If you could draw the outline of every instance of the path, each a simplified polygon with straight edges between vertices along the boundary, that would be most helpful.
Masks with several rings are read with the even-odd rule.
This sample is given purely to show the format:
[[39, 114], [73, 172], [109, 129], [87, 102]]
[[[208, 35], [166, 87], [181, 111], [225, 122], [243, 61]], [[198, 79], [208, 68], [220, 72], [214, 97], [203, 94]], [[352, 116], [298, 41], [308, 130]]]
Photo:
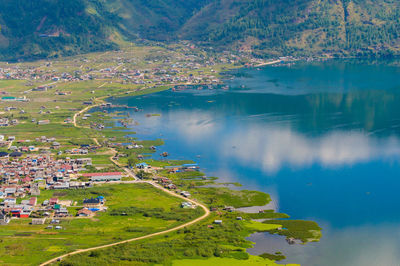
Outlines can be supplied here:
[[77, 125], [77, 117], [81, 114], [96, 106], [99, 106], [97, 105], [90, 105], [92, 106], [88, 106], [78, 112], [74, 114], [73, 119], [73, 125], [78, 128], [84, 128], [81, 126]]
[[282, 61], [283, 60], [277, 60], [273, 61], [262, 63], [254, 66], [256, 67], [260, 67], [268, 65], [276, 64]]
[[202, 216], [195, 219], [191, 221], [173, 228], [158, 232], [143, 236], [130, 239], [109, 244], [99, 246], [90, 248], [77, 250], [63, 255], [52, 259], [40, 264], [40, 266], [44, 266], [61, 260], [69, 256], [87, 252], [96, 250], [115, 246], [145, 239], [173, 232], [201, 221], [208, 217], [210, 213], [209, 209], [204, 205], [194, 200], [186, 198], [173, 192], [166, 189], [151, 181], [137, 181], [134, 183], [147, 183], [153, 186], [166, 192], [167, 193], [179, 198], [183, 199], [201, 207], [205, 212]]
[[13, 143], [13, 141], [10, 141], [8, 147], [7, 145], [7, 150], [11, 150], [10, 149]]
[[110, 159], [111, 163], [112, 162], [117, 166], [123, 169], [130, 177], [134, 178], [135, 181], [139, 179], [136, 176], [132, 171], [132, 170], [127, 167], [124, 167], [121, 163], [114, 159], [114, 158], [118, 152], [113, 148], [110, 148], [110, 151], [112, 151], [112, 154], [109, 159]]
[[[209, 209], [203, 204], [191, 199], [185, 197], [169, 190], [152, 181], [138, 180], [136, 176], [132, 171], [132, 170], [122, 165], [117, 161], [114, 158], [117, 152], [114, 148], [109, 149], [114, 152], [110, 159], [114, 164], [123, 169], [127, 174], [135, 179], [134, 181], [121, 181], [121, 183], [146, 183], [151, 185], [175, 197], [182, 199], [202, 208], [205, 212], [202, 216], [184, 224], [177, 226], [173, 228], [158, 232], [142, 236], [113, 243], [90, 248], [77, 250], [60, 256], [52, 259], [40, 264], [40, 266], [44, 266], [61, 260], [69, 256], [87, 252], [110, 247], [115, 246], [126, 243], [137, 241], [144, 239], [150, 238], [156, 236], [165, 234], [176, 231], [182, 228], [192, 225], [205, 219], [210, 215]], [[76, 122], [77, 116], [98, 105], [89, 106], [74, 114], [73, 119], [73, 123], [75, 127], [79, 128], [83, 128], [82, 126], [78, 126]], [[96, 144], [100, 144], [99, 143], [96, 138], [93, 138]]]
[[98, 138], [92, 138], [95, 143], [97, 146], [101, 146], [97, 139]]
[[106, 85], [108, 83], [106, 82], [97, 87], [98, 88], [100, 88]]

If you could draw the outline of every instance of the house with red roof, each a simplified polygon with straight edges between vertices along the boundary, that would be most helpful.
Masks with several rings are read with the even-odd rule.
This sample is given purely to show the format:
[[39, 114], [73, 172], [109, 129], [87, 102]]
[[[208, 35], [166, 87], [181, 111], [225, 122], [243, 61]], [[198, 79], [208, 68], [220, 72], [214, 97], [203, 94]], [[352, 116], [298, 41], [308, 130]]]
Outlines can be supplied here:
[[49, 203], [50, 205], [54, 205], [58, 203], [58, 198], [50, 198]]

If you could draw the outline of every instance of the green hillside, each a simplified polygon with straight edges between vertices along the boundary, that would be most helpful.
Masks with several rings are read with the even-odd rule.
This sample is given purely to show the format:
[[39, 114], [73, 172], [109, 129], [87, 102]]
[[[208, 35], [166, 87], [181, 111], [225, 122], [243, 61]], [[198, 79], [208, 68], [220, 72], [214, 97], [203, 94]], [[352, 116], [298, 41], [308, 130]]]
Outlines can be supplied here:
[[0, 0], [0, 23], [1, 27], [0, 40], [0, 52], [2, 58], [31, 58], [53, 56], [59, 54], [66, 55], [84, 52], [109, 49], [117, 47], [109, 38], [113, 30], [112, 23], [114, 20], [111, 14], [105, 10], [102, 4], [98, 1], [70, 0], [66, 1], [58, 0], [43, 0], [39, 1], [23, 0]]
[[176, 40], [175, 35], [181, 26], [199, 10], [211, 1], [207, 0], [67, 0], [42, 0], [38, 1], [26, 0], [0, 0], [0, 59], [17, 58], [25, 58], [32, 59], [36, 58], [103, 50], [116, 48], [121, 36], [127, 40], [134, 40], [140, 38], [155, 40]]
[[118, 26], [127, 34], [153, 40], [175, 40], [176, 32], [180, 29], [182, 25], [202, 8], [212, 0], [108, 0], [110, 1], [105, 1], [107, 9], [118, 18], [119, 23]]
[[250, 48], [261, 55], [301, 54], [334, 53], [341, 55], [388, 55], [399, 52], [400, 46], [400, 2], [393, 0], [299, 0], [283, 0], [279, 1], [271, 0], [220, 0], [210, 4], [185, 24], [180, 31], [181, 37], [221, 45], [233, 45], [245, 50]]
[[191, 40], [206, 45], [210, 45], [217, 49], [240, 49], [260, 56], [329, 54], [344, 56], [352, 55], [363, 56], [388, 56], [400, 53], [400, 1], [394, 0], [209, 0], [45, 0], [38, 1], [26, 0], [0, 0], [0, 59], [19, 58], [33, 59], [37, 58], [111, 49], [115, 49], [122, 39], [133, 41], [139, 39], [147, 39], [161, 41]]

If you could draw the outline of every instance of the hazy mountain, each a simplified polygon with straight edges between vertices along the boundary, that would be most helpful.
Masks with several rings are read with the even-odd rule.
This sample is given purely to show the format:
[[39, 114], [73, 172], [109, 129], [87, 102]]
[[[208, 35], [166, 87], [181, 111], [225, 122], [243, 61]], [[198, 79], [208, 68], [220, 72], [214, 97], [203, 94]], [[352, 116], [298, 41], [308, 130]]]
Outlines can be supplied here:
[[397, 54], [400, 49], [400, 1], [393, 0], [224, 0], [46, 0], [0, 0], [0, 53], [2, 58], [30, 58], [71, 54], [83, 52], [103, 50], [116, 48], [120, 39], [134, 40], [138, 38], [165, 41], [172, 41], [186, 39], [223, 49], [233, 48], [251, 51], [261, 56], [288, 54], [311, 54], [332, 53], [342, 55], [386, 55]]

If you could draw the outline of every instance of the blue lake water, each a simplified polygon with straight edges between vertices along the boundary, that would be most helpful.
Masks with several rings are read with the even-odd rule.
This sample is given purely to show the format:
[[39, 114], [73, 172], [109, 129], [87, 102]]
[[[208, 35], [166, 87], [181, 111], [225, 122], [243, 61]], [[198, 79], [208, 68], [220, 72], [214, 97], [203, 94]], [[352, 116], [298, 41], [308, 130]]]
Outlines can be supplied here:
[[[166, 142], [158, 151], [167, 151], [173, 159], [191, 159], [197, 162], [208, 176], [219, 176], [222, 181], [241, 182], [245, 187], [270, 193], [273, 199], [271, 207], [280, 212], [288, 213], [292, 218], [314, 220], [323, 227], [323, 236], [320, 242], [303, 245], [288, 245], [283, 237], [271, 236], [262, 232], [249, 238], [257, 243], [249, 252], [255, 254], [277, 251], [282, 251], [288, 258], [285, 263], [300, 263], [304, 265], [364, 265], [400, 265], [400, 68], [393, 62], [330, 61], [328, 62], [298, 63], [293, 66], [265, 67], [261, 69], [243, 69], [233, 72], [235, 79], [226, 80], [229, 90], [190, 89], [174, 92], [170, 90], [145, 96], [117, 99], [112, 102], [142, 107], [143, 112], [132, 113], [132, 118], [140, 124], [132, 128], [140, 139], [162, 138]], [[156, 113], [162, 116], [145, 117], [149, 113]]]

